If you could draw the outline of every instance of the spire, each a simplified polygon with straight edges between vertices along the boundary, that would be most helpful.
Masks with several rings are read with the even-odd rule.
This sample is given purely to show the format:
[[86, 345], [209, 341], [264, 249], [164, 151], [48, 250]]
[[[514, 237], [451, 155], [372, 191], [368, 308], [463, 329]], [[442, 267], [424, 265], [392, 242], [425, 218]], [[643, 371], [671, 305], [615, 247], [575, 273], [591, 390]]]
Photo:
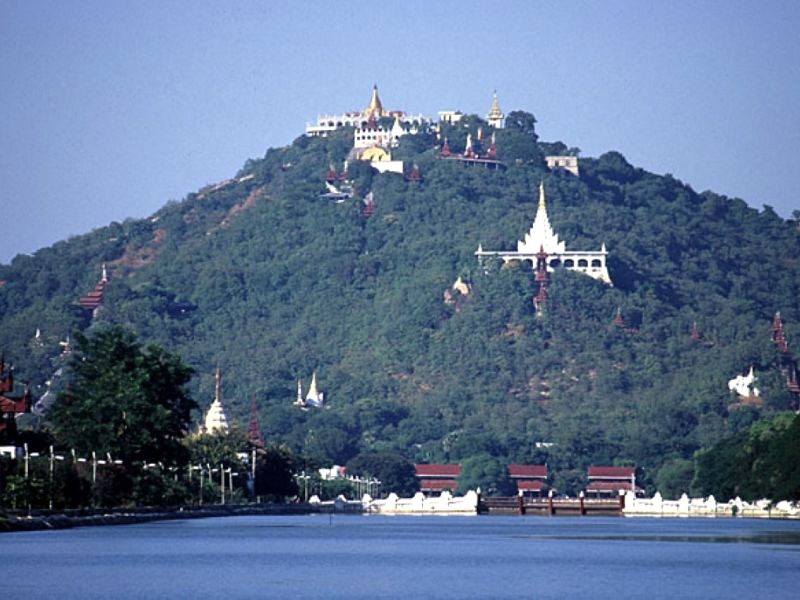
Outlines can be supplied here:
[[264, 443], [261, 437], [257, 411], [256, 400], [255, 395], [253, 395], [251, 405], [251, 412], [248, 433], [248, 440], [253, 447], [264, 449]]
[[102, 266], [102, 271], [101, 282], [108, 282], [108, 276], [107, 272], [106, 265], [104, 262]]
[[294, 405], [299, 407], [304, 410], [307, 410], [306, 404], [302, 396], [302, 384], [300, 379], [298, 379], [297, 384], [297, 397], [294, 403]]
[[538, 210], [546, 211], [545, 196], [543, 181], [541, 180], [539, 188], [539, 197]]
[[334, 183], [337, 179], [337, 175], [335, 170], [333, 164], [331, 164], [327, 172], [325, 181], [328, 183]]
[[375, 116], [380, 117], [384, 115], [384, 110], [378, 94], [377, 84], [374, 84], [370, 101], [368, 106], [364, 111], [364, 116]]
[[495, 128], [502, 128], [504, 116], [499, 106], [496, 89], [493, 93], [493, 97], [490, 110], [486, 116], [486, 119], [489, 125]]
[[218, 365], [215, 372], [215, 397], [208, 410], [205, 416], [203, 430], [207, 433], [214, 433], [218, 431], [227, 433], [229, 429], [226, 414], [221, 399], [221, 373]]
[[495, 132], [492, 132], [492, 134], [489, 148], [488, 149], [486, 157], [491, 160], [496, 160], [496, 143]]
[[472, 138], [471, 133], [468, 133], [467, 136], [465, 149], [463, 155], [466, 158], [474, 158], [474, 154], [472, 142]]
[[320, 408], [323, 404], [323, 399], [324, 395], [317, 390], [316, 375], [315, 371], [312, 374], [312, 378], [309, 390], [306, 396], [306, 405], [315, 407]]
[[447, 137], [445, 137], [443, 145], [440, 152], [440, 156], [444, 157], [448, 157], [451, 154]]
[[559, 241], [558, 236], [553, 230], [550, 224], [546, 209], [544, 188], [543, 181], [539, 188], [539, 200], [538, 207], [534, 221], [531, 228], [522, 241], [518, 241], [517, 252], [533, 254], [542, 249], [549, 255], [561, 254], [566, 252], [565, 242]]

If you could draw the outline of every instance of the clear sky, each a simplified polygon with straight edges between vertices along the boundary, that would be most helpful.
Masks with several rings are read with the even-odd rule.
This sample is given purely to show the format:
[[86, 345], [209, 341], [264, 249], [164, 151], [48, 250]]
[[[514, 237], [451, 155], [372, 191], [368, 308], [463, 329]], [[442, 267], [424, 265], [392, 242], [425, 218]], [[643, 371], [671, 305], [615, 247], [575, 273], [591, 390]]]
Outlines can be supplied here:
[[800, 145], [800, 1], [715, 1], [439, 1], [253, 2], [84, 0], [80, 1], [0, 0], [0, 262], [115, 221], [149, 216], [168, 201], [235, 174], [247, 158], [263, 156], [268, 147], [288, 145], [318, 113], [363, 109], [376, 82], [385, 107], [434, 116], [441, 109], [486, 114], [495, 88], [503, 110], [526, 109], [537, 117], [540, 138], [582, 148], [582, 156], [596, 156], [611, 149], [622, 152], [631, 163], [657, 173], [670, 173], [699, 191], [708, 189], [743, 199], [756, 208], [769, 204], [786, 217], [799, 208], [800, 176], [795, 153]]

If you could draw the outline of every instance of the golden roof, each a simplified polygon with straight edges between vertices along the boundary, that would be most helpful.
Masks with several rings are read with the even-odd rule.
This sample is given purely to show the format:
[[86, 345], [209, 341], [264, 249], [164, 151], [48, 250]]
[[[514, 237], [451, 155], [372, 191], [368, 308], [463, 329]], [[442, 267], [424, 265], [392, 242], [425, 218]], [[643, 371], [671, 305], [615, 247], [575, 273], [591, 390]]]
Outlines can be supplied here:
[[499, 106], [497, 95], [496, 91], [493, 92], [493, 98], [490, 110], [486, 117], [489, 119], [500, 119], [504, 116]]
[[377, 85], [373, 85], [371, 98], [368, 106], [363, 112], [364, 116], [367, 117], [374, 115], [374, 116], [379, 117], [384, 116], [385, 112], [383, 108], [382, 104], [378, 95]]

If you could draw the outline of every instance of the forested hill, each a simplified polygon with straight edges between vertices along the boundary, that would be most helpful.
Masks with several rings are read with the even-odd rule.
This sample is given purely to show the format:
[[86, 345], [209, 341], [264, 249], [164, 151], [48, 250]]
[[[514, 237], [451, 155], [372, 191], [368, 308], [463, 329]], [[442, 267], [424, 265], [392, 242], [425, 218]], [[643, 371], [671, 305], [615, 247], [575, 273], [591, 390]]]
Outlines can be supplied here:
[[[509, 168], [495, 171], [437, 159], [431, 133], [405, 136], [394, 156], [418, 164], [425, 181], [412, 183], [396, 174], [377, 174], [365, 163], [349, 164], [356, 197], [339, 204], [320, 198], [330, 163], [340, 168], [352, 144], [352, 130], [341, 130], [329, 138], [298, 138], [293, 144], [249, 161], [234, 178], [169, 204], [149, 219], [118, 222], [0, 266], [0, 348], [17, 367], [17, 378], [43, 384], [58, 364], [59, 343], [70, 331], [120, 323], [181, 356], [196, 370], [192, 393], [203, 408], [213, 399], [213, 369], [221, 366], [223, 399], [238, 422], [246, 423], [251, 397], [256, 397], [265, 438], [286, 441], [297, 450], [343, 464], [361, 450], [396, 450], [412, 459], [456, 462], [483, 452], [514, 462], [546, 461], [565, 478], [589, 464], [636, 463], [649, 475], [790, 404], [769, 329], [775, 311], [781, 310], [790, 346], [800, 339], [800, 249], [796, 224], [711, 192], [699, 194], [676, 179], [633, 167], [617, 152], [580, 160], [580, 178], [550, 173], [542, 157], [566, 147], [537, 141], [531, 116], [519, 111], [497, 135], [497, 155]], [[544, 314], [536, 316], [531, 300], [536, 291], [530, 265], [479, 267], [474, 254], [480, 242], [485, 250], [513, 249], [532, 224], [540, 182], [544, 181], [550, 222], [570, 250], [597, 250], [605, 242], [613, 288], [574, 272], [553, 273]], [[739, 406], [726, 381], [754, 366], [764, 406]], [[97, 283], [103, 262], [111, 274], [102, 309], [94, 320], [74, 303]], [[327, 407], [304, 412], [293, 406], [298, 378], [306, 388], [314, 370]], [[468, 128], [476, 129], [480, 120], [472, 116], [448, 133], [452, 150], [461, 151]], [[364, 218], [362, 197], [374, 191], [375, 214]], [[451, 288], [458, 277], [470, 285], [466, 295]], [[627, 327], [613, 324], [618, 309]], [[702, 339], [689, 336], [694, 321]]]

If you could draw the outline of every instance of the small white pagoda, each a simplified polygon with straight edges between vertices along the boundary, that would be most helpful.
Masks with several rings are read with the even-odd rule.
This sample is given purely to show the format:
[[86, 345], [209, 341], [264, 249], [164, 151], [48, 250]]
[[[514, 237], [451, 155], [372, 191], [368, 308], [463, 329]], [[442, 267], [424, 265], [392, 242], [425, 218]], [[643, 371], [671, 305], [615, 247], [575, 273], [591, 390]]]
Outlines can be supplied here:
[[312, 378], [308, 392], [304, 400], [302, 393], [302, 384], [301, 380], [298, 380], [297, 385], [297, 397], [293, 405], [298, 407], [302, 410], [306, 411], [310, 408], [322, 408], [324, 401], [324, 393], [319, 391], [318, 391], [315, 372], [312, 373]]
[[226, 433], [230, 430], [229, 429], [224, 407], [221, 400], [221, 374], [218, 366], [215, 373], [215, 398], [206, 413], [203, 426], [204, 433], [212, 434], [220, 431]]

